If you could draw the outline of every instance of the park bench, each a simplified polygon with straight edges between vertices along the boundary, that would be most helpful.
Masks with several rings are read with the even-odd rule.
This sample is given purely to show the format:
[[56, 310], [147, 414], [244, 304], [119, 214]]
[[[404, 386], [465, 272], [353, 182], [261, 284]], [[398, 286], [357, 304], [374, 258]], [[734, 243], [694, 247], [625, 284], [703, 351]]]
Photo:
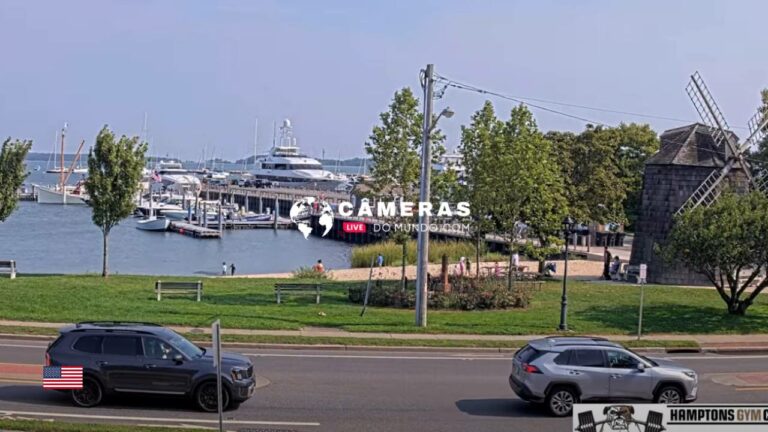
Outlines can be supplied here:
[[625, 264], [623, 267], [623, 271], [620, 271], [619, 278], [622, 280], [632, 283], [638, 283], [639, 279], [640, 270], [640, 266], [636, 265], [631, 265]]
[[541, 288], [545, 281], [539, 280], [528, 279], [526, 280], [517, 280], [513, 282], [514, 286], [518, 288], [529, 289], [536, 292], [541, 290]]
[[281, 283], [273, 285], [275, 291], [277, 304], [281, 304], [281, 297], [283, 292], [292, 292], [315, 293], [316, 300], [316, 304], [320, 304], [320, 297], [321, 285], [317, 283]]
[[155, 285], [155, 289], [158, 301], [160, 301], [164, 292], [166, 295], [173, 294], [182, 294], [195, 293], [198, 303], [201, 299], [203, 285], [201, 281], [191, 282], [171, 282], [158, 280]]
[[15, 279], [17, 270], [16, 267], [16, 262], [13, 260], [6, 260], [4, 261], [0, 261], [0, 272], [9, 273], [10, 280], [11, 279]]

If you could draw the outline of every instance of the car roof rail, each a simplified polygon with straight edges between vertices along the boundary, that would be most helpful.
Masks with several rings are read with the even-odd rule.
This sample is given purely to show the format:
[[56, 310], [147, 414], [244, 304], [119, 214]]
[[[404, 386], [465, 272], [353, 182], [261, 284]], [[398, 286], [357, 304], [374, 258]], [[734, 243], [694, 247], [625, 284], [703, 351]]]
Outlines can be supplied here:
[[562, 335], [554, 335], [552, 336], [547, 336], [546, 339], [583, 339], [595, 341], [608, 341], [610, 340], [604, 337], [583, 336], [573, 335], [575, 336], [566, 335], [568, 336]]
[[155, 323], [144, 322], [128, 321], [114, 321], [107, 320], [103, 321], [83, 321], [76, 323], [76, 327], [78, 328], [85, 325], [98, 326], [104, 327], [123, 326], [145, 326], [160, 327], [160, 325]]

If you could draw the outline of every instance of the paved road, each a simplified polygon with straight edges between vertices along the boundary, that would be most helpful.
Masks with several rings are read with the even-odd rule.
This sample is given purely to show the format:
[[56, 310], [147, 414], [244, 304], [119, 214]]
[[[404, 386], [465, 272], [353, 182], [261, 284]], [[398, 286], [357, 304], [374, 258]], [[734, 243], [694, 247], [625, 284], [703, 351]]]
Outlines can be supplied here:
[[[570, 420], [547, 417], [546, 412], [516, 398], [508, 387], [509, 355], [436, 354], [362, 351], [357, 352], [241, 349], [237, 350], [253, 357], [258, 374], [271, 382], [237, 410], [225, 413], [229, 430], [264, 428], [283, 431], [502, 431], [567, 430]], [[0, 377], [0, 412], [23, 417], [37, 417], [97, 422], [213, 426], [217, 416], [194, 411], [185, 401], [141, 398], [120, 398], [93, 409], [79, 409], [72, 406], [65, 395], [42, 390], [39, 384]], [[677, 355], [672, 357], [697, 370], [702, 377], [699, 402], [737, 402], [768, 403], [768, 356]], [[28, 341], [0, 341], [0, 363], [41, 364], [45, 344]]]

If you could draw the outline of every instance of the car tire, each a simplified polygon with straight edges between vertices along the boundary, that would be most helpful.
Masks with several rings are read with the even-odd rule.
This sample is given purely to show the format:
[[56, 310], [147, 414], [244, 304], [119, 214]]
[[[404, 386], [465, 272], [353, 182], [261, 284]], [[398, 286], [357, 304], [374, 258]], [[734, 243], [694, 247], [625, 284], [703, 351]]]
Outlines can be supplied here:
[[660, 388], [655, 395], [654, 402], [658, 404], [679, 404], [685, 401], [683, 393], [679, 387], [674, 385], [665, 385]]
[[554, 416], [561, 417], [571, 415], [575, 404], [579, 402], [578, 394], [572, 387], [564, 386], [559, 386], [551, 389], [546, 398], [546, 405], [549, 412]]
[[[208, 412], [218, 412], [218, 404], [216, 396], [216, 388], [217, 386], [216, 381], [206, 381], [198, 386], [194, 394], [194, 400], [195, 404], [200, 410]], [[223, 386], [222, 391], [223, 398], [222, 403], [222, 409], [226, 411], [230, 403], [230, 397], [229, 392], [225, 386]]]
[[101, 403], [103, 396], [103, 389], [99, 381], [94, 378], [87, 376], [83, 377], [83, 385], [82, 389], [70, 391], [71, 399], [76, 406], [87, 408], [93, 407]]

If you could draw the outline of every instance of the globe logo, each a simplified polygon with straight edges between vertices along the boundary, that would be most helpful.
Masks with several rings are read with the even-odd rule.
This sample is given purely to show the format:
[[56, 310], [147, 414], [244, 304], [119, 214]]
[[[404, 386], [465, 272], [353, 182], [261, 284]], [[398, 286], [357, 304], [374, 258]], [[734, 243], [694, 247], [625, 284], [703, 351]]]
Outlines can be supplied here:
[[319, 225], [325, 228], [322, 237], [326, 236], [333, 226], [334, 217], [332, 207], [326, 202], [317, 200], [313, 197], [306, 197], [293, 204], [289, 212], [289, 216], [291, 221], [296, 224], [298, 229], [304, 236], [306, 240], [312, 231], [310, 224], [310, 220], [313, 209], [320, 212]]

